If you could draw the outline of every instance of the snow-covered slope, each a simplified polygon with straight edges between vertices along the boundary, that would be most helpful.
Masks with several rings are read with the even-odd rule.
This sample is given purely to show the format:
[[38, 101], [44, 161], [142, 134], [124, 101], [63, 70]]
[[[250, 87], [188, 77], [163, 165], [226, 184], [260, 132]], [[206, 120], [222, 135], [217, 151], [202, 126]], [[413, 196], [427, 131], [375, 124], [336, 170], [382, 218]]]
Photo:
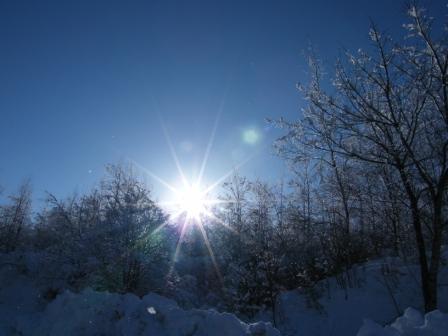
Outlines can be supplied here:
[[[307, 294], [300, 290], [285, 292], [278, 297], [276, 309], [276, 321], [279, 329], [284, 336], [302, 335], [313, 336], [344, 335], [355, 335], [362, 325], [364, 320], [368, 318], [382, 325], [386, 325], [402, 314], [408, 306], [422, 311], [422, 304], [418, 268], [412, 264], [406, 264], [396, 258], [388, 258], [383, 260], [377, 260], [361, 265], [357, 268], [356, 284], [351, 288], [343, 289], [339, 286], [336, 278], [331, 278], [320, 282], [316, 288], [318, 300], [311, 300]], [[439, 290], [439, 308], [443, 311], [448, 311], [448, 287], [442, 286]], [[441, 268], [440, 283], [448, 283], [448, 268], [445, 266]], [[448, 336], [448, 329], [444, 335]]]
[[3, 306], [3, 311], [15, 311], [6, 319], [2, 319], [0, 333], [2, 335], [43, 335], [47, 336], [72, 335], [142, 335], [165, 336], [201, 336], [212, 335], [235, 336], [255, 335], [280, 336], [279, 332], [268, 323], [245, 324], [231, 314], [218, 312], [210, 310], [183, 310], [173, 301], [154, 294], [148, 294], [141, 299], [132, 294], [121, 295], [94, 291], [87, 289], [77, 294], [68, 291], [58, 296], [41, 311], [24, 311], [12, 306]]
[[105, 293], [99, 293], [88, 289], [79, 294], [65, 292], [48, 305], [38, 326], [33, 334], [38, 335], [132, 335], [185, 336], [190, 335], [203, 336], [216, 334], [229, 336], [258, 335], [274, 336], [280, 334], [267, 323], [260, 323], [249, 325], [241, 322], [233, 314], [221, 313], [209, 310], [192, 310], [186, 311], [182, 309], [173, 301], [154, 294], [146, 295], [141, 299], [131, 294], [122, 295]]
[[[309, 296], [299, 290], [286, 292], [279, 296], [276, 308], [276, 322], [280, 332], [267, 323], [261, 322], [250, 324], [242, 322], [232, 314], [218, 312], [213, 310], [183, 309], [174, 301], [152, 293], [140, 298], [132, 294], [118, 294], [94, 291], [90, 289], [77, 293], [66, 291], [59, 293], [52, 289], [65, 287], [46, 274], [40, 276], [38, 258], [30, 254], [22, 258], [4, 258], [0, 268], [0, 335], [45, 336], [73, 335], [88, 336], [93, 335], [212, 336], [216, 335], [229, 336], [279, 336], [281, 332], [285, 336], [418, 336], [448, 336], [448, 316], [437, 311], [429, 314], [424, 318], [415, 310], [406, 308], [411, 306], [421, 310], [422, 303], [418, 281], [418, 268], [414, 265], [404, 263], [398, 259], [392, 259], [372, 261], [358, 267], [355, 287], [341, 290], [335, 277], [320, 282], [316, 288], [317, 299], [311, 300]], [[448, 308], [448, 287], [440, 287], [440, 310], [446, 312]], [[441, 268], [440, 283], [448, 283], [448, 269], [446, 265]], [[391, 324], [403, 311], [404, 315]]]
[[38, 259], [31, 255], [17, 257], [3, 257], [0, 266], [0, 336], [20, 335], [25, 336], [94, 336], [105, 335], [110, 336], [119, 335], [136, 336], [140, 335], [163, 336], [205, 336], [212, 335], [235, 336], [280, 336], [279, 332], [268, 323], [263, 322], [248, 324], [242, 322], [232, 314], [219, 312], [212, 310], [185, 310], [179, 307], [176, 302], [153, 293], [140, 298], [132, 294], [119, 294], [94, 291], [88, 288], [78, 294], [68, 291], [59, 294], [53, 289], [58, 287], [58, 281], [44, 274], [37, 276], [38, 270], [31, 267], [38, 264]]
[[438, 310], [428, 313], [424, 318], [420, 312], [412, 308], [408, 308], [401, 317], [397, 318], [396, 321], [389, 326], [383, 327], [376, 323], [370, 320], [365, 320], [364, 323], [357, 336], [448, 336], [448, 314], [444, 314]]

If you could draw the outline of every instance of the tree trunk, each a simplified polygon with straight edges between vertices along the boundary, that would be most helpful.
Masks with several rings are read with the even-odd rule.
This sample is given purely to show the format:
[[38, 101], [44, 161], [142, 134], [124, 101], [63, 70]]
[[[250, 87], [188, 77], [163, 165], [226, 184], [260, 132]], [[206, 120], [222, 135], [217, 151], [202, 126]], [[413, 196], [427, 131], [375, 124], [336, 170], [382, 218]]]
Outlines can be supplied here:
[[437, 309], [438, 302], [437, 298], [438, 288], [438, 277], [441, 255], [443, 220], [442, 216], [443, 196], [444, 191], [442, 187], [437, 194], [433, 198], [433, 209], [434, 213], [433, 222], [433, 232], [431, 248], [431, 255], [429, 272], [428, 277], [428, 289], [429, 293], [428, 302], [425, 302], [425, 311], [429, 312], [430, 311]]
[[[420, 212], [418, 205], [418, 199], [413, 190], [409, 182], [408, 177], [403, 169], [399, 166], [399, 172], [409, 199], [412, 213], [412, 219], [416, 240], [420, 266], [421, 283], [421, 287], [423, 295], [425, 310], [426, 313], [437, 308], [437, 285], [438, 263], [440, 259], [440, 247], [438, 255], [435, 249], [433, 252], [436, 252], [436, 255], [432, 254], [431, 260], [438, 258], [437, 264], [431, 264], [431, 272], [428, 266], [428, 263], [425, 244], [422, 227]], [[433, 238], [433, 247], [434, 249], [434, 243], [435, 239]]]

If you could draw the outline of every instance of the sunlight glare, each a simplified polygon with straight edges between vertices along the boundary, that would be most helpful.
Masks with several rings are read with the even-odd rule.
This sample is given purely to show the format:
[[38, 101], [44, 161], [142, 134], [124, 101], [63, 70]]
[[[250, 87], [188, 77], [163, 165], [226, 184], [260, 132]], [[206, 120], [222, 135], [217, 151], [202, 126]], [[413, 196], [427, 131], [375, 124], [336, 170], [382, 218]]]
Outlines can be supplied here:
[[180, 207], [180, 211], [187, 214], [187, 217], [197, 220], [199, 220], [207, 211], [206, 205], [207, 201], [203, 193], [200, 188], [197, 184], [188, 184], [180, 193], [178, 203]]
[[[181, 166], [167, 129], [160, 114], [159, 115], [162, 128], [169, 148], [180, 178], [182, 187], [176, 187], [158, 176], [146, 168], [133, 161], [139, 167], [151, 177], [173, 192], [171, 200], [164, 202], [157, 202], [159, 206], [169, 207], [167, 209], [170, 213], [170, 221], [166, 221], [153, 230], [153, 233], [157, 233], [169, 223], [174, 223], [180, 226], [180, 232], [169, 273], [170, 274], [174, 271], [175, 263], [177, 262], [181, 246], [188, 229], [193, 225], [199, 228], [203, 239], [208, 251], [218, 277], [222, 284], [222, 277], [211, 245], [204, 227], [207, 223], [212, 222], [218, 223], [233, 232], [236, 233], [233, 229], [219, 218], [213, 214], [213, 206], [225, 203], [231, 203], [231, 201], [226, 201], [210, 197], [210, 194], [234, 172], [253, 158], [257, 152], [254, 152], [243, 160], [222, 176], [209, 185], [202, 187], [202, 182], [214, 139], [223, 105], [222, 103], [214, 124], [197, 179], [194, 183], [188, 181]], [[246, 139], [249, 143], [253, 144], [257, 142], [259, 138], [259, 134], [254, 131], [247, 134]], [[182, 219], [178, 217], [184, 215]]]

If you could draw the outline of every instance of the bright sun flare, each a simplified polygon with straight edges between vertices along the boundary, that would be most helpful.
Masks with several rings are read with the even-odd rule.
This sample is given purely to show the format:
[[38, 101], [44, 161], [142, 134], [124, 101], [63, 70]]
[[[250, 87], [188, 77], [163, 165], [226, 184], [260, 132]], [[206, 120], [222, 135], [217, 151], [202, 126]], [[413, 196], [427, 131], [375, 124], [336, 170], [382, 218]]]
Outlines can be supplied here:
[[[232, 231], [234, 230], [213, 214], [213, 207], [222, 203], [227, 203], [229, 202], [211, 198], [210, 193], [234, 173], [234, 171], [250, 160], [254, 156], [251, 155], [230, 170], [205, 188], [201, 187], [201, 183], [212, 145], [218, 122], [220, 113], [219, 113], [216, 119], [209, 142], [207, 146], [198, 177], [195, 183], [189, 182], [185, 177], [171, 140], [165, 127], [162, 121], [162, 127], [175, 164], [182, 182], [183, 188], [177, 188], [134, 161], [139, 167], [143, 169], [147, 174], [173, 192], [174, 197], [169, 202], [157, 202], [161, 206], [167, 206], [170, 214], [170, 220], [163, 223], [153, 230], [153, 234], [159, 232], [163, 227], [169, 223], [174, 223], [180, 227], [180, 235], [176, 247], [170, 272], [173, 270], [176, 261], [187, 229], [193, 224], [200, 231], [219, 279], [223, 280], [211, 245], [208, 239], [206, 230], [203, 226], [210, 222], [218, 223]], [[249, 134], [249, 142], [256, 143], [255, 134]]]
[[192, 219], [199, 220], [207, 211], [206, 205], [207, 201], [203, 193], [198, 185], [192, 184], [188, 184], [179, 194], [178, 205], [181, 213], [186, 213], [187, 217]]

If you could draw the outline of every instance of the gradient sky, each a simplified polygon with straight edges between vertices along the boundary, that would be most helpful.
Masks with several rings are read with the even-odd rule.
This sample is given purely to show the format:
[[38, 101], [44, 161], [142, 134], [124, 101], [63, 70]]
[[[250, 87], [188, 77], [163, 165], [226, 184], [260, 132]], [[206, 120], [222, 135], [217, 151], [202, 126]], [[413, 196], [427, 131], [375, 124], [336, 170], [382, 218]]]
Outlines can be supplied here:
[[[264, 118], [296, 117], [303, 102], [295, 87], [296, 83], [306, 78], [306, 64], [302, 53], [311, 42], [324, 59], [332, 63], [343, 47], [353, 50], [367, 46], [370, 18], [393, 35], [402, 31], [404, 5], [402, 1], [383, 0], [311, 1], [86, 1], [26, 1], [0, 0], [0, 184], [7, 193], [12, 192], [23, 179], [31, 178], [36, 200], [43, 198], [46, 190], [60, 197], [90, 189], [104, 175], [104, 164], [133, 160], [169, 182], [176, 183], [177, 173], [163, 129], [164, 124], [187, 175], [192, 176], [198, 172], [217, 116], [221, 110], [204, 180], [210, 183], [249, 156], [254, 157], [240, 169], [243, 174], [271, 181], [279, 180], [285, 172], [283, 162], [272, 155], [271, 142], [281, 133], [265, 124]], [[445, 13], [445, 1], [430, 1], [431, 13]], [[156, 181], [148, 177], [158, 198], [163, 197], [164, 188]]]

